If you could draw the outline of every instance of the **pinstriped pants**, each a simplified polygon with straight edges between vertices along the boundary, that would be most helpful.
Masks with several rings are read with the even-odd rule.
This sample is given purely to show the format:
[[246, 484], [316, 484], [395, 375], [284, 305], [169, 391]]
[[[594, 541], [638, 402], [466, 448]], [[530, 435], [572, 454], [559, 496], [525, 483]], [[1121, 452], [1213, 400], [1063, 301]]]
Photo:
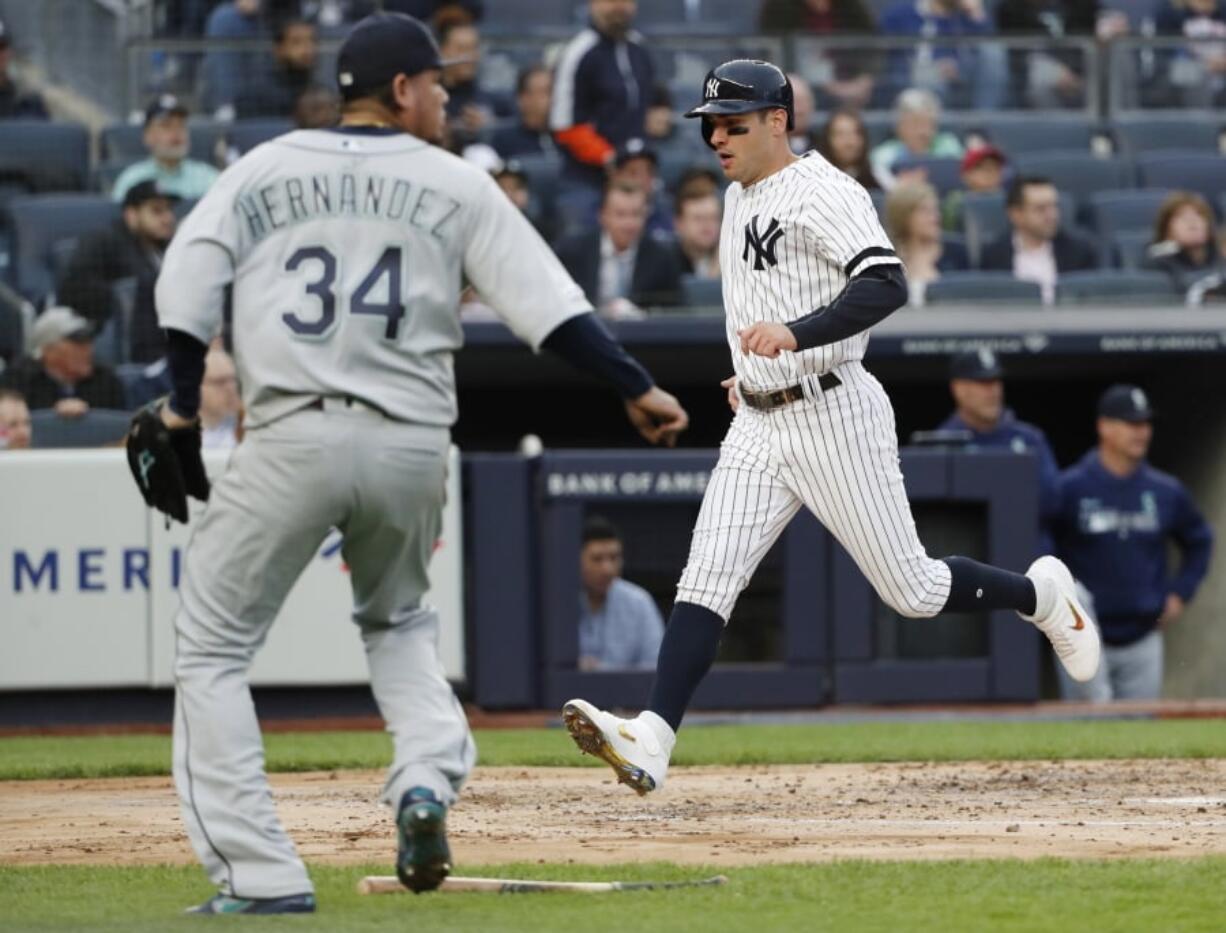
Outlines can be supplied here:
[[883, 601], [905, 617], [932, 618], [943, 609], [950, 591], [949, 565], [927, 556], [917, 534], [900, 469], [893, 409], [881, 384], [856, 361], [834, 369], [843, 384], [823, 394], [814, 376], [804, 379], [806, 398], [766, 413], [741, 405], [721, 446], [719, 460], [708, 485], [693, 534], [689, 558], [678, 585], [677, 599], [706, 607], [726, 620], [763, 557], [802, 505], [808, 508], [846, 549]]

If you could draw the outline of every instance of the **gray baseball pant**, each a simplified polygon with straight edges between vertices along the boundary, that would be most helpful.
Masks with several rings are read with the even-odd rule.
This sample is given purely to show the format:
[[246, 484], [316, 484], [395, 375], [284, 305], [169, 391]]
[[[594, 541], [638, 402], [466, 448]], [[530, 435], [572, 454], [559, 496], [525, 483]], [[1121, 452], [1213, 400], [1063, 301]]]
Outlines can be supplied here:
[[462, 710], [446, 680], [437, 654], [438, 616], [420, 601], [428, 586], [427, 565], [441, 527], [449, 431], [392, 421], [369, 409], [333, 406], [324, 411], [305, 409], [247, 434], [218, 483], [186, 551], [176, 629], [176, 698], [173, 769], [187, 831], [198, 857], [223, 893], [246, 898], [268, 898], [313, 891], [306, 869], [277, 817], [264, 768], [264, 751], [246, 674], [288, 592], [333, 526], [341, 529], [354, 595], [353, 617], [364, 641], [375, 699], [394, 741], [394, 758], [381, 799], [393, 807], [411, 786], [428, 786], [446, 803], [453, 802], [475, 760], [475, 747]]

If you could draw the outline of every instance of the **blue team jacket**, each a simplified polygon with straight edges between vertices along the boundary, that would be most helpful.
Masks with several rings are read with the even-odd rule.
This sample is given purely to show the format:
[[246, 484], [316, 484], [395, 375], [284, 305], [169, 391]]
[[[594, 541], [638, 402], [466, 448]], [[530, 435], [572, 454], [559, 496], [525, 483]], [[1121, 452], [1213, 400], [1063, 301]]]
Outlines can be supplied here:
[[[1153, 631], [1170, 592], [1190, 601], [1206, 573], [1212, 549], [1212, 531], [1182, 485], [1173, 477], [1144, 463], [1129, 477], [1119, 478], [1104, 468], [1095, 447], [1059, 476], [1059, 509], [1052, 526], [1059, 554], [1074, 574], [1091, 592], [1104, 640], [1111, 645], [1127, 645]], [[1181, 565], [1172, 577], [1167, 565], [1167, 541], [1173, 539], [1182, 551]]]
[[1012, 410], [1006, 408], [995, 428], [988, 432], [980, 432], [973, 429], [955, 412], [940, 425], [940, 430], [955, 430], [970, 431], [975, 445], [988, 449], [1007, 449], [1017, 453], [1033, 452], [1038, 459], [1039, 473], [1039, 495], [1040, 517], [1044, 523], [1054, 515], [1058, 504], [1057, 487], [1059, 468], [1044, 432], [1036, 426], [1017, 419]]

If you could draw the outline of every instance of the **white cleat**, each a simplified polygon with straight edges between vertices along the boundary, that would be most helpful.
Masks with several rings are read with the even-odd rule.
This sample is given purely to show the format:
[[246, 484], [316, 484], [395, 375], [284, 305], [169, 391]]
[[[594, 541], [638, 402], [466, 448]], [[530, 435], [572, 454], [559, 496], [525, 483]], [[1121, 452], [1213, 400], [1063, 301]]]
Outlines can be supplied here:
[[623, 719], [601, 710], [584, 700], [574, 699], [564, 705], [562, 713], [564, 724], [581, 751], [601, 759], [613, 768], [619, 783], [627, 784], [642, 796], [663, 786], [675, 737], [673, 730], [656, 714], [646, 710], [634, 719]]
[[1094, 621], [1078, 598], [1075, 582], [1067, 566], [1056, 557], [1050, 555], [1037, 558], [1025, 574], [1034, 584], [1036, 592], [1036, 612], [1033, 617], [1022, 615], [1023, 619], [1033, 622], [1049, 639], [1059, 659], [1073, 680], [1087, 683], [1094, 677], [1099, 667], [1101, 652], [1101, 641], [1098, 629]]

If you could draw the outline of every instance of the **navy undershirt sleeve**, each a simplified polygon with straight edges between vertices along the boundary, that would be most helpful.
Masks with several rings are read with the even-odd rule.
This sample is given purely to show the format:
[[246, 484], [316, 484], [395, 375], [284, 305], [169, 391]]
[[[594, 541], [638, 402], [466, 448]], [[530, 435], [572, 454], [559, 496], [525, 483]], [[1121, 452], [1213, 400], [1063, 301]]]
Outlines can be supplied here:
[[552, 331], [542, 342], [542, 347], [556, 354], [581, 371], [590, 373], [612, 385], [625, 400], [637, 398], [653, 388], [653, 380], [640, 363], [628, 354], [593, 313], [588, 312], [569, 318]]
[[902, 265], [891, 263], [871, 267], [850, 279], [842, 291], [826, 306], [787, 325], [795, 337], [800, 351], [831, 344], [863, 332], [878, 323], [907, 302], [908, 292]]
[[190, 419], [196, 416], [200, 407], [201, 389], [208, 346], [187, 333], [170, 328], [166, 332], [167, 340], [167, 364], [173, 387], [169, 402], [171, 410], [182, 417]]

